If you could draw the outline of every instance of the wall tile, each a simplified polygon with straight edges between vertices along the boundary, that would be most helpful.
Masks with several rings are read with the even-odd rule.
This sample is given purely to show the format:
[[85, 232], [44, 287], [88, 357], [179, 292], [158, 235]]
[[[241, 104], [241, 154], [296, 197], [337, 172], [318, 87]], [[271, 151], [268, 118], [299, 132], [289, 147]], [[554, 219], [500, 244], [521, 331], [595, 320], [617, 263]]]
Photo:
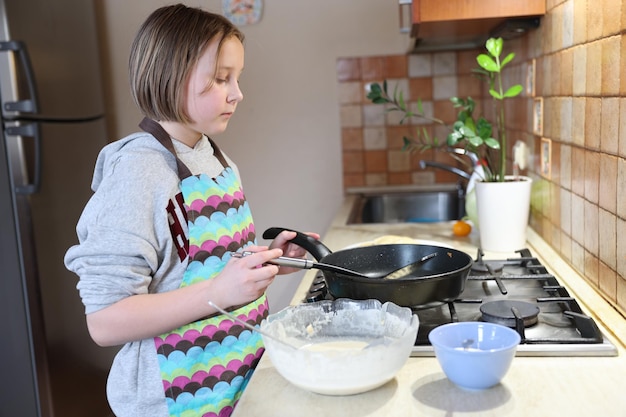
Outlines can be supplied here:
[[369, 173], [365, 174], [365, 185], [368, 186], [380, 186], [387, 185], [388, 183], [387, 179], [388, 175], [387, 173]]
[[[597, 205], [585, 200], [584, 201], [584, 218], [577, 220], [579, 221], [574, 220], [573, 228], [584, 226], [584, 241], [584, 245], [587, 251], [597, 257], [599, 253], [599, 234], [598, 230], [599, 224], [599, 209]], [[583, 223], [578, 226], [577, 223]]]
[[385, 173], [387, 170], [387, 152], [384, 150], [372, 150], [370, 151], [365, 151], [364, 154], [365, 171], [368, 173]]
[[398, 96], [402, 95], [403, 99], [407, 101], [411, 99], [411, 95], [409, 86], [409, 82], [407, 78], [387, 78], [387, 88], [388, 94], [392, 97], [396, 95]]
[[[617, 164], [617, 184], [616, 188], [617, 194], [617, 208], [616, 213], [620, 218], [626, 219], [626, 159], [622, 158], [619, 158]], [[624, 255], [626, 256], [626, 251], [623, 251]], [[626, 244], [626, 239], [622, 239], [623, 240]], [[622, 234], [624, 235], [619, 236], [626, 236], [626, 234]]]
[[601, 99], [593, 97], [587, 97], [586, 102], [585, 127], [585, 147], [593, 149], [600, 149], [601, 120]]
[[[612, 155], [600, 154], [599, 159], [599, 178], [601, 179], [599, 182], [599, 203], [600, 207], [612, 213], [616, 213], [617, 209], [617, 193], [618, 171], [618, 158]], [[622, 192], [626, 191], [625, 187]]]
[[[551, 180], [554, 183], [555, 187], [561, 188], [561, 172], [562, 168], [561, 155], [561, 143], [555, 141], [551, 143]], [[554, 221], [558, 226], [558, 220], [556, 219]]]
[[361, 151], [347, 151], [343, 153], [343, 164], [345, 173], [360, 173], [364, 172], [364, 153]]
[[[434, 117], [434, 103], [431, 101], [422, 101], [420, 106], [418, 106], [417, 102], [413, 102], [409, 105], [412, 112], [418, 114], [422, 114], [427, 117], [430, 118]], [[415, 117], [410, 119], [410, 124], [415, 125], [420, 125], [431, 124], [433, 121], [423, 118], [419, 117]]]
[[417, 78], [409, 78], [409, 86], [410, 96], [412, 100], [432, 100], [433, 94], [433, 79], [430, 77], [421, 77]]
[[538, 64], [538, 71], [541, 75], [537, 80], [541, 82], [538, 86], [540, 86], [541, 91], [540, 95], [544, 97], [548, 97], [554, 95], [554, 91], [555, 80], [557, 80], [556, 74], [554, 74], [552, 66], [552, 61], [555, 59], [553, 55], [545, 55], [542, 59], [537, 61], [540, 66]]
[[[573, 141], [572, 136], [573, 135], [572, 131], [573, 123], [572, 119], [573, 115], [573, 102], [572, 97], [565, 97], [560, 100], [560, 106], [559, 122], [560, 132], [559, 136], [562, 141], [567, 143], [571, 143]], [[571, 96], [571, 92], [569, 95]]]
[[389, 171], [394, 173], [403, 172], [410, 172], [410, 156], [407, 152], [403, 152], [400, 150], [390, 150], [388, 153], [388, 163]]
[[341, 137], [342, 135], [342, 150], [345, 151], [359, 150], [363, 150], [363, 130], [360, 128], [342, 128]]
[[457, 73], [456, 52], [441, 52], [433, 54], [433, 73], [435, 76], [450, 75], [456, 75]]
[[561, 238], [561, 252], [560, 252], [562, 257], [566, 262], [571, 261], [572, 247], [572, 243], [571, 236], [562, 233]]
[[365, 127], [363, 130], [363, 142], [365, 151], [376, 150], [387, 150], [386, 131], [382, 125], [378, 127]]
[[476, 59], [478, 54], [481, 49], [459, 51], [457, 54], [457, 74], [471, 74], [473, 69], [476, 69], [478, 66]]
[[600, 144], [600, 149], [605, 152], [617, 154], [619, 141], [619, 134], [618, 129], [620, 121], [619, 120], [619, 99], [612, 97], [605, 97], [601, 99], [601, 121]]
[[580, 244], [584, 242], [585, 229], [585, 225], [584, 200], [581, 196], [575, 194], [571, 194], [571, 208], [572, 230], [571, 236], [572, 240]]
[[433, 100], [446, 100], [452, 97], [457, 96], [457, 76], [434, 76], [433, 79]]
[[580, 196], [584, 196], [585, 190], [585, 150], [580, 148], [572, 148], [572, 162], [571, 166], [572, 182], [571, 184], [572, 192]]
[[338, 98], [339, 104], [343, 105], [344, 104], [361, 103], [362, 92], [361, 91], [361, 82], [355, 81], [351, 82], [340, 83], [338, 87]]
[[457, 93], [459, 97], [471, 97], [477, 99], [483, 95], [486, 88], [484, 84], [480, 80], [474, 76], [469, 74], [467, 75], [461, 75], [457, 76]]
[[433, 75], [432, 66], [432, 54], [413, 54], [409, 56], [408, 70], [409, 76], [412, 78], [417, 77], [430, 77]]
[[598, 96], [601, 94], [602, 78], [602, 43], [599, 41], [595, 41], [586, 45], [586, 94], [589, 95]]
[[585, 257], [584, 274], [586, 278], [589, 282], [593, 284], [597, 287], [599, 284], [599, 261], [597, 256], [592, 254], [585, 250]]
[[362, 117], [361, 106], [353, 105], [340, 106], [340, 123], [341, 127], [362, 127]]
[[345, 173], [344, 171], [343, 178], [343, 184], [344, 188], [356, 187], [360, 187], [365, 185], [365, 179], [364, 174], [357, 174]]
[[585, 138], [585, 133], [586, 99], [583, 97], [574, 97], [572, 101], [572, 124], [571, 122], [572, 130], [572, 144], [579, 146], [584, 146]]
[[385, 117], [384, 106], [377, 104], [366, 104], [362, 106], [362, 120], [363, 126], [381, 126], [381, 127], [385, 125]]
[[573, 70], [572, 81], [573, 85], [572, 88], [573, 94], [577, 96], [584, 95], [586, 91], [587, 63], [587, 55], [586, 57], [587, 49], [585, 46], [577, 46], [573, 48]]
[[584, 184], [584, 197], [589, 201], [597, 205], [599, 200], [600, 165], [600, 153], [593, 151], [587, 149], [584, 153], [584, 161], [580, 161], [584, 166], [583, 178]]
[[621, 10], [622, 2], [619, 0], [601, 0], [601, 4], [598, 8], [602, 10], [602, 36], [605, 37], [619, 33], [621, 25]]
[[573, 241], [572, 244], [572, 251], [571, 262], [573, 267], [579, 271], [584, 274], [585, 256], [585, 250], [583, 246], [577, 242]]
[[[620, 71], [626, 67], [626, 35], [622, 34], [620, 37]], [[620, 95], [626, 95], [626, 76], [620, 76]], [[622, 10], [626, 13], [626, 3]], [[624, 18], [624, 22], [626, 25], [626, 18]]]
[[626, 157], [626, 99], [621, 96], [619, 100], [620, 106], [619, 125], [619, 129], [618, 154], [622, 157]]
[[614, 36], [602, 39], [600, 42], [601, 48], [601, 92], [603, 96], [608, 95], [618, 95], [620, 88], [620, 60], [621, 40], [621, 36]]
[[385, 78], [403, 78], [407, 77], [408, 73], [408, 60], [406, 55], [394, 55], [385, 57], [384, 61], [383, 76]]
[[387, 145], [389, 150], [396, 150], [404, 148], [404, 142], [403, 138], [407, 137], [411, 138], [415, 136], [415, 130], [411, 126], [404, 124], [405, 125], [391, 126], [387, 126], [386, 131]]
[[623, 309], [621, 311], [626, 310], [626, 279], [622, 276], [617, 275], [617, 283], [616, 288], [617, 286], [616, 302], [619, 308]]
[[559, 53], [560, 59], [559, 75], [560, 75], [560, 88], [559, 95], [569, 96], [573, 95], [574, 65], [574, 49], [568, 49]]
[[571, 161], [572, 155], [572, 146], [563, 145], [561, 148], [560, 157], [561, 165], [560, 170], [561, 174], [560, 179], [561, 177], [560, 183], [563, 188], [567, 190], [572, 190], [572, 165]]
[[560, 122], [559, 117], [560, 112], [558, 108], [557, 103], [558, 99], [551, 97], [544, 97], [542, 106], [543, 110], [542, 129], [543, 136], [548, 137], [552, 139], [560, 139], [559, 136], [560, 132], [558, 128]]
[[563, 48], [563, 35], [564, 8], [563, 3], [555, 7], [550, 15], [551, 19], [549, 44], [550, 48], [550, 51], [555, 51], [559, 50]]
[[551, 182], [549, 183], [550, 191], [550, 205], [547, 209], [549, 210], [549, 219], [551, 226], [555, 226], [555, 229], [560, 229], [561, 225], [561, 209], [560, 202], [561, 204], [560, 193], [561, 190], [559, 186]]
[[336, 63], [337, 79], [340, 81], [350, 81], [359, 80], [361, 77], [360, 64], [360, 60], [357, 58], [339, 58]]
[[435, 176], [434, 172], [430, 171], [412, 171], [411, 174], [411, 183], [416, 184], [424, 185], [431, 184], [435, 182]]
[[[617, 267], [616, 269], [623, 282], [626, 278], [626, 239], [620, 238], [622, 239], [617, 239], [617, 246], [616, 250], [617, 256]], [[617, 236], [621, 237], [626, 236], [626, 219], [617, 218], [616, 231]], [[626, 297], [621, 301], [626, 303]], [[622, 304], [622, 306], [626, 306], [626, 304]]]
[[457, 119], [458, 111], [448, 99], [444, 99], [433, 102], [433, 112], [437, 117], [437, 118], [442, 120], [446, 123], [452, 125]]
[[586, 23], [587, 21], [587, 35], [586, 40], [591, 41], [599, 39], [602, 35], [603, 29], [602, 30], [603, 21], [603, 17], [602, 4], [598, 4], [603, 0], [587, 0], [588, 3], [587, 8]]
[[582, 43], [586, 41], [587, 37], [587, 0], [572, 0], [574, 5], [574, 9], [573, 13], [574, 23], [573, 42], [577, 45]]
[[411, 172], [407, 171], [405, 172], [389, 172], [388, 175], [388, 181], [390, 185], [407, 185], [412, 184]]
[[616, 233], [617, 219], [615, 215], [603, 209], [599, 209], [599, 257], [601, 261], [608, 265], [611, 269], [616, 269], [617, 265], [616, 250], [617, 244]]
[[599, 268], [599, 282], [598, 284], [601, 292], [607, 296], [609, 300], [615, 303], [617, 298], [617, 277], [615, 271], [608, 266], [601, 262], [600, 261]]
[[571, 47], [574, 43], [574, 0], [569, 0], [564, 3], [563, 8], [562, 31], [562, 47], [567, 48]]
[[[382, 113], [383, 117], [387, 126], [399, 126], [404, 124], [408, 124], [412, 122], [404, 117], [404, 113], [399, 111], [391, 111]], [[385, 109], [381, 109], [381, 111], [383, 110]]]
[[385, 61], [385, 57], [365, 57], [360, 59], [361, 75], [361, 80], [379, 80], [384, 78]]

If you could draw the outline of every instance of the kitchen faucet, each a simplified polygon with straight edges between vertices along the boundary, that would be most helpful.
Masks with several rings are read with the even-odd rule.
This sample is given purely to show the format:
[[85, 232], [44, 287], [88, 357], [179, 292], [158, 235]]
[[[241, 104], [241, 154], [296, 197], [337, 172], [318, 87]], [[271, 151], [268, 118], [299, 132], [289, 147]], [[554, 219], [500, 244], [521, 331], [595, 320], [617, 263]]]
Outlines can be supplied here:
[[461, 148], [448, 148], [448, 151], [461, 155], [465, 155], [470, 159], [472, 166], [472, 171], [469, 173], [459, 168], [446, 164], [434, 161], [420, 160], [419, 163], [421, 169], [425, 169], [429, 167], [445, 170], [455, 174], [468, 181], [465, 191], [468, 194], [473, 188], [477, 177], [478, 179], [483, 178], [483, 173], [481, 165], [480, 167], [478, 156], [474, 153]]
[[464, 171], [456, 167], [446, 164], [434, 161], [420, 160], [419, 163], [421, 169], [425, 169], [429, 167], [441, 169], [455, 174], [469, 181], [471, 175]]

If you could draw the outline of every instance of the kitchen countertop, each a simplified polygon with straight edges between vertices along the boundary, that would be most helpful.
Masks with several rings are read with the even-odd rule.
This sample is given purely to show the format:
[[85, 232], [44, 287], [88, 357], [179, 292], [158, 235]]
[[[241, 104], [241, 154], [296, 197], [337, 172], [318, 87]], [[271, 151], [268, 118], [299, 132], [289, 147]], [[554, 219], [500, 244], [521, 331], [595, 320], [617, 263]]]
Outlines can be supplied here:
[[[480, 391], [469, 391], [458, 388], [446, 378], [435, 357], [411, 357], [393, 380], [374, 390], [359, 395], [334, 397], [310, 393], [292, 385], [278, 374], [266, 354], [261, 360], [233, 415], [234, 417], [327, 416], [453, 416], [626, 416], [626, 398], [623, 387], [626, 376], [626, 320], [573, 270], [535, 233], [529, 228], [528, 247], [578, 301], [584, 311], [593, 317], [603, 332], [618, 348], [618, 357], [516, 357], [509, 371], [501, 383], [491, 389]], [[451, 223], [421, 224], [389, 224], [345, 225], [354, 198], [348, 195], [322, 242], [333, 250], [388, 234], [402, 235], [445, 243], [476, 257], [478, 237], [475, 231], [466, 238], [455, 238], [451, 232]], [[316, 271], [310, 271], [305, 274], [291, 304], [298, 304], [303, 300]], [[487, 252], [485, 258], [505, 258], [507, 254]], [[290, 279], [287, 275], [276, 279]]]

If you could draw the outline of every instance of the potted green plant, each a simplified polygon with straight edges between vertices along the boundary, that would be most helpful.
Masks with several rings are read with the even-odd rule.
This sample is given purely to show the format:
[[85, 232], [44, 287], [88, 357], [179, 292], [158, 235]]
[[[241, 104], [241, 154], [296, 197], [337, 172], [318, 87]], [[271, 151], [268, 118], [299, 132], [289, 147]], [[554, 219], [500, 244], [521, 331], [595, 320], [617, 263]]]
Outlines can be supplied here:
[[[416, 110], [412, 110], [401, 91], [395, 88], [393, 94], [389, 94], [387, 81], [371, 84], [367, 97], [374, 103], [387, 105], [387, 112], [397, 111], [403, 113], [401, 123], [410, 118], [421, 118], [447, 127], [449, 131], [445, 143], [441, 142], [435, 137], [430, 138], [426, 129], [418, 130], [414, 138], [404, 137], [404, 146], [407, 151], [421, 151], [434, 148], [448, 150], [455, 159], [460, 159], [455, 151], [460, 147], [467, 153], [475, 155], [478, 162], [469, 166], [476, 181], [476, 199], [477, 219], [473, 220], [478, 223], [483, 249], [508, 251], [522, 248], [525, 244], [530, 202], [531, 178], [508, 174], [506, 161], [507, 139], [505, 100], [519, 95], [524, 88], [518, 84], [505, 88], [503, 84], [502, 71], [516, 56], [512, 51], [502, 59], [504, 41], [500, 38], [489, 38], [485, 44], [486, 52], [479, 53], [476, 58], [479, 68], [475, 71], [488, 82], [489, 92], [494, 104], [495, 123], [490, 122], [484, 115], [475, 116], [476, 102], [470, 97], [464, 98], [454, 97], [450, 98], [454, 107], [459, 109], [456, 121], [450, 126], [438, 118], [425, 114], [421, 100], [417, 100]], [[468, 190], [468, 204], [472, 204], [473, 199], [472, 190]], [[497, 235], [506, 235], [504, 242], [493, 236]], [[522, 225], [512, 226], [516, 218], [521, 221]], [[521, 202], [513, 201], [514, 196], [522, 196]], [[491, 187], [490, 184], [500, 184], [500, 187]], [[493, 197], [495, 201], [485, 200]], [[511, 194], [505, 194], [511, 188]], [[473, 210], [468, 206], [468, 213]]]

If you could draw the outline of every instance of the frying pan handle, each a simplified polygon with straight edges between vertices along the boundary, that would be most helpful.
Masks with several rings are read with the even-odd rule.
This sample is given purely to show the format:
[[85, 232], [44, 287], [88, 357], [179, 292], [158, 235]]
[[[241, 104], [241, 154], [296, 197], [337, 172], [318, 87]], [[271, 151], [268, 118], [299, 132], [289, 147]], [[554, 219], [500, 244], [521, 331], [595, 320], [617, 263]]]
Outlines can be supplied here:
[[301, 232], [290, 229], [277, 227], [269, 227], [263, 234], [263, 239], [274, 239], [283, 231], [292, 231], [296, 233], [296, 236], [290, 241], [308, 251], [315, 259], [320, 260], [331, 253], [331, 250], [320, 241], [312, 237]]

